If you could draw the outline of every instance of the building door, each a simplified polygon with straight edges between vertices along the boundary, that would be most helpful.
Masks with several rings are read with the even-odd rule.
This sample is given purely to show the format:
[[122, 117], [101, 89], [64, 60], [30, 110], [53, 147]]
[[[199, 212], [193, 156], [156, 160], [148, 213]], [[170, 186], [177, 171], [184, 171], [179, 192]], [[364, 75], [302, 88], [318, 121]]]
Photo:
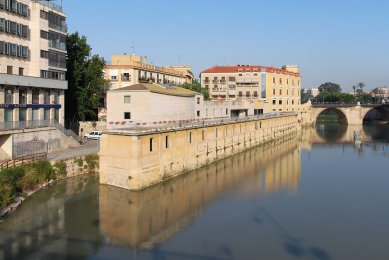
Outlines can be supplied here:
[[58, 122], [59, 122], [59, 109], [55, 109], [55, 116], [54, 114], [55, 118], [55, 121]]
[[19, 108], [19, 121], [26, 121], [26, 113], [27, 109], [25, 108]]
[[13, 109], [5, 108], [4, 111], [4, 122], [12, 122], [13, 120]]
[[50, 109], [49, 108], [45, 108], [44, 111], [44, 120], [50, 120]]

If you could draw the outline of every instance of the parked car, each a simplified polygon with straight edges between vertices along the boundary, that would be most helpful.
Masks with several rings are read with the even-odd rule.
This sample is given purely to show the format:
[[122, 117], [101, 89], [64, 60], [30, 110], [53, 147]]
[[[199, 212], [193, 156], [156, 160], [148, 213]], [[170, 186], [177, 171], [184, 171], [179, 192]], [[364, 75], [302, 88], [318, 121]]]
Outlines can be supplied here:
[[102, 134], [102, 131], [94, 131], [92, 132], [84, 135], [84, 138], [89, 139], [99, 140]]

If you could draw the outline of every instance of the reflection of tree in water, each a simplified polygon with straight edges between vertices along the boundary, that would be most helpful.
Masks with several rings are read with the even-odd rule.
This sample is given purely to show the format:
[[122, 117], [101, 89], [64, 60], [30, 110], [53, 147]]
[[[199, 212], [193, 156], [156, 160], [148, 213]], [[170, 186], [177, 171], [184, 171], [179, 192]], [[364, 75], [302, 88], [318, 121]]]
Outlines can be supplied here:
[[338, 123], [332, 123], [326, 122], [328, 123], [317, 123], [316, 126], [316, 130], [318, 135], [324, 140], [328, 142], [335, 142], [343, 138], [347, 131], [347, 126], [346, 124]]

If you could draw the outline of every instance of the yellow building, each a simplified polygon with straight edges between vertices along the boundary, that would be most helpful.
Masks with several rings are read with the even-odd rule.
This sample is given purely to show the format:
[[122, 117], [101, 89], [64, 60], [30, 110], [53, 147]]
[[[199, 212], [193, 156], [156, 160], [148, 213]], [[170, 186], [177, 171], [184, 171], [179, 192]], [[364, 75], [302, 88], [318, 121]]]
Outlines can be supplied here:
[[131, 55], [112, 55], [111, 60], [112, 58], [111, 64], [105, 66], [105, 78], [109, 83], [108, 89], [112, 90], [140, 83], [157, 83], [178, 85], [190, 81], [190, 75], [193, 75], [190, 66], [167, 66], [163, 67], [149, 64], [146, 57]]
[[298, 66], [292, 65], [284, 65], [281, 69], [263, 66], [238, 65], [234, 66], [216, 66], [202, 71], [200, 75], [202, 87], [208, 89], [210, 94], [211, 99], [224, 100], [234, 100], [240, 98], [254, 101], [255, 113], [260, 114], [267, 111], [299, 111], [300, 99], [301, 79]]

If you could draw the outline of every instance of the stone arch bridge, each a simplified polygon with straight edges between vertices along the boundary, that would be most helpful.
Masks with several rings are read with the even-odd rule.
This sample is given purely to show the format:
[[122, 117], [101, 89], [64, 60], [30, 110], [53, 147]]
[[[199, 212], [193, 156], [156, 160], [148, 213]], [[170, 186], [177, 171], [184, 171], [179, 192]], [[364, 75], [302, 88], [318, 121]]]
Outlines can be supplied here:
[[347, 124], [352, 125], [362, 125], [365, 118], [367, 114], [380, 115], [381, 120], [389, 120], [389, 104], [363, 104], [355, 103], [351, 104], [341, 103], [332, 104], [324, 103], [314, 103], [309, 106], [308, 110], [309, 110], [312, 122], [316, 123], [316, 121], [319, 115], [326, 110], [331, 110], [338, 114]]

